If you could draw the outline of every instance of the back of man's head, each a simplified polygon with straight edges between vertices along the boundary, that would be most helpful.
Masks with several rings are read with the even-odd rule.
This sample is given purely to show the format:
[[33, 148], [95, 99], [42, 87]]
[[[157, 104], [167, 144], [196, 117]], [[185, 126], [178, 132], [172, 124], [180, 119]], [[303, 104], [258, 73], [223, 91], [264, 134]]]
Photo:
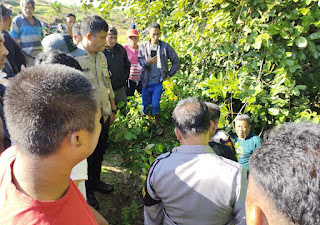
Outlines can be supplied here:
[[37, 55], [35, 62], [36, 65], [45, 64], [60, 64], [68, 66], [76, 69], [82, 71], [82, 69], [80, 65], [76, 59], [75, 59], [70, 55], [61, 51], [57, 50], [50, 50], [48, 51], [44, 51]]
[[[276, 128], [270, 132], [261, 147], [252, 154], [250, 162], [250, 177], [246, 203], [247, 207], [247, 219], [251, 221], [250, 215], [258, 214], [251, 212], [255, 205], [266, 209], [264, 213], [269, 221], [269, 224], [285, 224], [310, 225], [320, 224], [320, 132], [320, 126], [312, 123], [287, 123]], [[257, 190], [260, 192], [260, 196], [255, 196]], [[281, 223], [279, 218], [284, 218], [284, 222]], [[260, 200], [265, 198], [265, 202]]]
[[220, 110], [219, 106], [215, 104], [210, 102], [206, 102], [205, 104], [206, 104], [209, 110], [210, 114], [210, 119], [214, 122], [219, 122], [220, 114]]
[[210, 126], [210, 115], [207, 107], [205, 103], [200, 101], [195, 98], [188, 98], [178, 102], [178, 103], [172, 114], [172, 119], [175, 126], [183, 135], [196, 135], [207, 132]]
[[77, 35], [78, 36], [82, 36], [81, 33], [81, 23], [76, 23], [72, 28], [72, 33]]
[[81, 34], [84, 38], [88, 33], [94, 34], [93, 35], [102, 31], [108, 32], [109, 28], [107, 23], [104, 19], [99, 16], [95, 15], [91, 15], [84, 18], [81, 23]]
[[93, 92], [92, 87], [88, 79], [78, 70], [65, 66], [56, 64], [54, 65], [42, 65], [29, 68], [21, 71], [10, 83], [6, 91], [4, 100], [5, 104], [4, 108], [7, 125], [12, 140], [18, 147], [18, 149], [26, 154], [37, 156], [45, 156], [53, 153], [60, 148], [62, 142], [69, 133], [81, 130], [87, 130], [92, 133], [95, 128], [95, 118], [97, 107]]

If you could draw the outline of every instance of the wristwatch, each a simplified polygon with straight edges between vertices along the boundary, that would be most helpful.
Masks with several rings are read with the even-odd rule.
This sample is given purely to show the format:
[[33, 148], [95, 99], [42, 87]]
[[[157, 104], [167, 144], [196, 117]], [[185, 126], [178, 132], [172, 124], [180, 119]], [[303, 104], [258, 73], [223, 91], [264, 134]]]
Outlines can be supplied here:
[[113, 110], [112, 108], [112, 113], [117, 114], [117, 109]]

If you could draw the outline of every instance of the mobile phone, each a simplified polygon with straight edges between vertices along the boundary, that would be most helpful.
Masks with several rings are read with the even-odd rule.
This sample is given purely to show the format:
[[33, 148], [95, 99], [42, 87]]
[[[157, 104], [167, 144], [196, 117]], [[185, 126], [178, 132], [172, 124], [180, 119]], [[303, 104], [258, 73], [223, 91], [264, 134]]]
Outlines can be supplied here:
[[157, 55], [157, 51], [155, 50], [151, 50], [151, 56], [152, 58]]

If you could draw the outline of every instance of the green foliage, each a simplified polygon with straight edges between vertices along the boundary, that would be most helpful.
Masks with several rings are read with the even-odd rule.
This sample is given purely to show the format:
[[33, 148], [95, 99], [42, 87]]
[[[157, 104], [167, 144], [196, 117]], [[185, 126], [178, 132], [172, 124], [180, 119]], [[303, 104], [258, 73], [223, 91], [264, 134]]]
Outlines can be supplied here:
[[[241, 0], [230, 1], [224, 0], [121, 0], [116, 2], [109, 0], [104, 0], [99, 11], [106, 11], [115, 6], [121, 6], [125, 9], [128, 16], [134, 18], [140, 30], [146, 28], [149, 23], [155, 21], [160, 23], [163, 35], [162, 39], [170, 43], [180, 56], [181, 70], [164, 85], [166, 92], [162, 101], [162, 106], [165, 118], [170, 120], [172, 111], [177, 101], [188, 96], [197, 96], [204, 100], [208, 100], [219, 103], [222, 114], [220, 125], [228, 131], [232, 130], [232, 121], [237, 113], [247, 113], [252, 116], [254, 128], [258, 134], [272, 127], [288, 121], [297, 121], [303, 119], [311, 119], [318, 123], [320, 118], [319, 112], [320, 52], [320, 9], [317, 0], [289, 0], [285, 1]], [[148, 159], [145, 147], [156, 142], [147, 135], [141, 125], [141, 133], [132, 131], [130, 127], [137, 126], [147, 122], [139, 117], [130, 123], [129, 130], [134, 136], [128, 133], [126, 138], [132, 140], [143, 143], [140, 149], [133, 148], [132, 151], [145, 156], [146, 160], [139, 159], [141, 167]], [[151, 152], [155, 154], [154, 149], [150, 148]]]
[[122, 220], [124, 225], [130, 225], [135, 224], [137, 216], [139, 212], [139, 208], [136, 202], [137, 201], [133, 201], [131, 205], [132, 206], [122, 208]]
[[63, 4], [59, 2], [55, 1], [51, 3], [50, 2], [50, 6], [53, 8], [57, 15], [58, 15], [62, 12], [61, 11]]
[[[129, 99], [126, 108], [127, 114], [123, 115], [119, 112], [116, 120], [110, 129], [109, 140], [112, 141], [112, 147], [114, 151], [121, 154], [124, 159], [122, 166], [127, 168], [127, 175], [131, 172], [138, 174], [146, 174], [151, 165], [156, 157], [165, 152], [169, 151], [172, 147], [178, 144], [174, 141], [169, 141], [163, 142], [163, 137], [160, 137], [155, 134], [155, 128], [152, 120], [142, 115], [141, 97], [136, 94], [136, 96]], [[174, 107], [170, 102], [165, 100], [168, 98], [165, 91], [161, 104], [163, 108]], [[171, 123], [168, 123], [166, 118], [171, 117], [171, 112], [163, 112], [162, 124], [168, 126], [172, 126]], [[174, 134], [169, 132], [167, 134], [171, 140]]]

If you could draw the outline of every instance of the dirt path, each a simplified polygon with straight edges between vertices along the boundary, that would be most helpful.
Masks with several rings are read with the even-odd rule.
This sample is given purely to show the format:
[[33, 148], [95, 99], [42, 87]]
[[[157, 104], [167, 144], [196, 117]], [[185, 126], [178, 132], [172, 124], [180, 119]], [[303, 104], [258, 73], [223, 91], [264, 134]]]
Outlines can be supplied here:
[[122, 161], [121, 155], [111, 153], [109, 154], [107, 153], [104, 158], [102, 170], [102, 180], [115, 186], [115, 191], [111, 194], [106, 195], [98, 193], [95, 194], [100, 205], [100, 209], [99, 211], [108, 221], [110, 225], [143, 225], [143, 207], [141, 194], [142, 192], [142, 186], [141, 188], [142, 181], [139, 176], [126, 176], [123, 168], [119, 167]]

